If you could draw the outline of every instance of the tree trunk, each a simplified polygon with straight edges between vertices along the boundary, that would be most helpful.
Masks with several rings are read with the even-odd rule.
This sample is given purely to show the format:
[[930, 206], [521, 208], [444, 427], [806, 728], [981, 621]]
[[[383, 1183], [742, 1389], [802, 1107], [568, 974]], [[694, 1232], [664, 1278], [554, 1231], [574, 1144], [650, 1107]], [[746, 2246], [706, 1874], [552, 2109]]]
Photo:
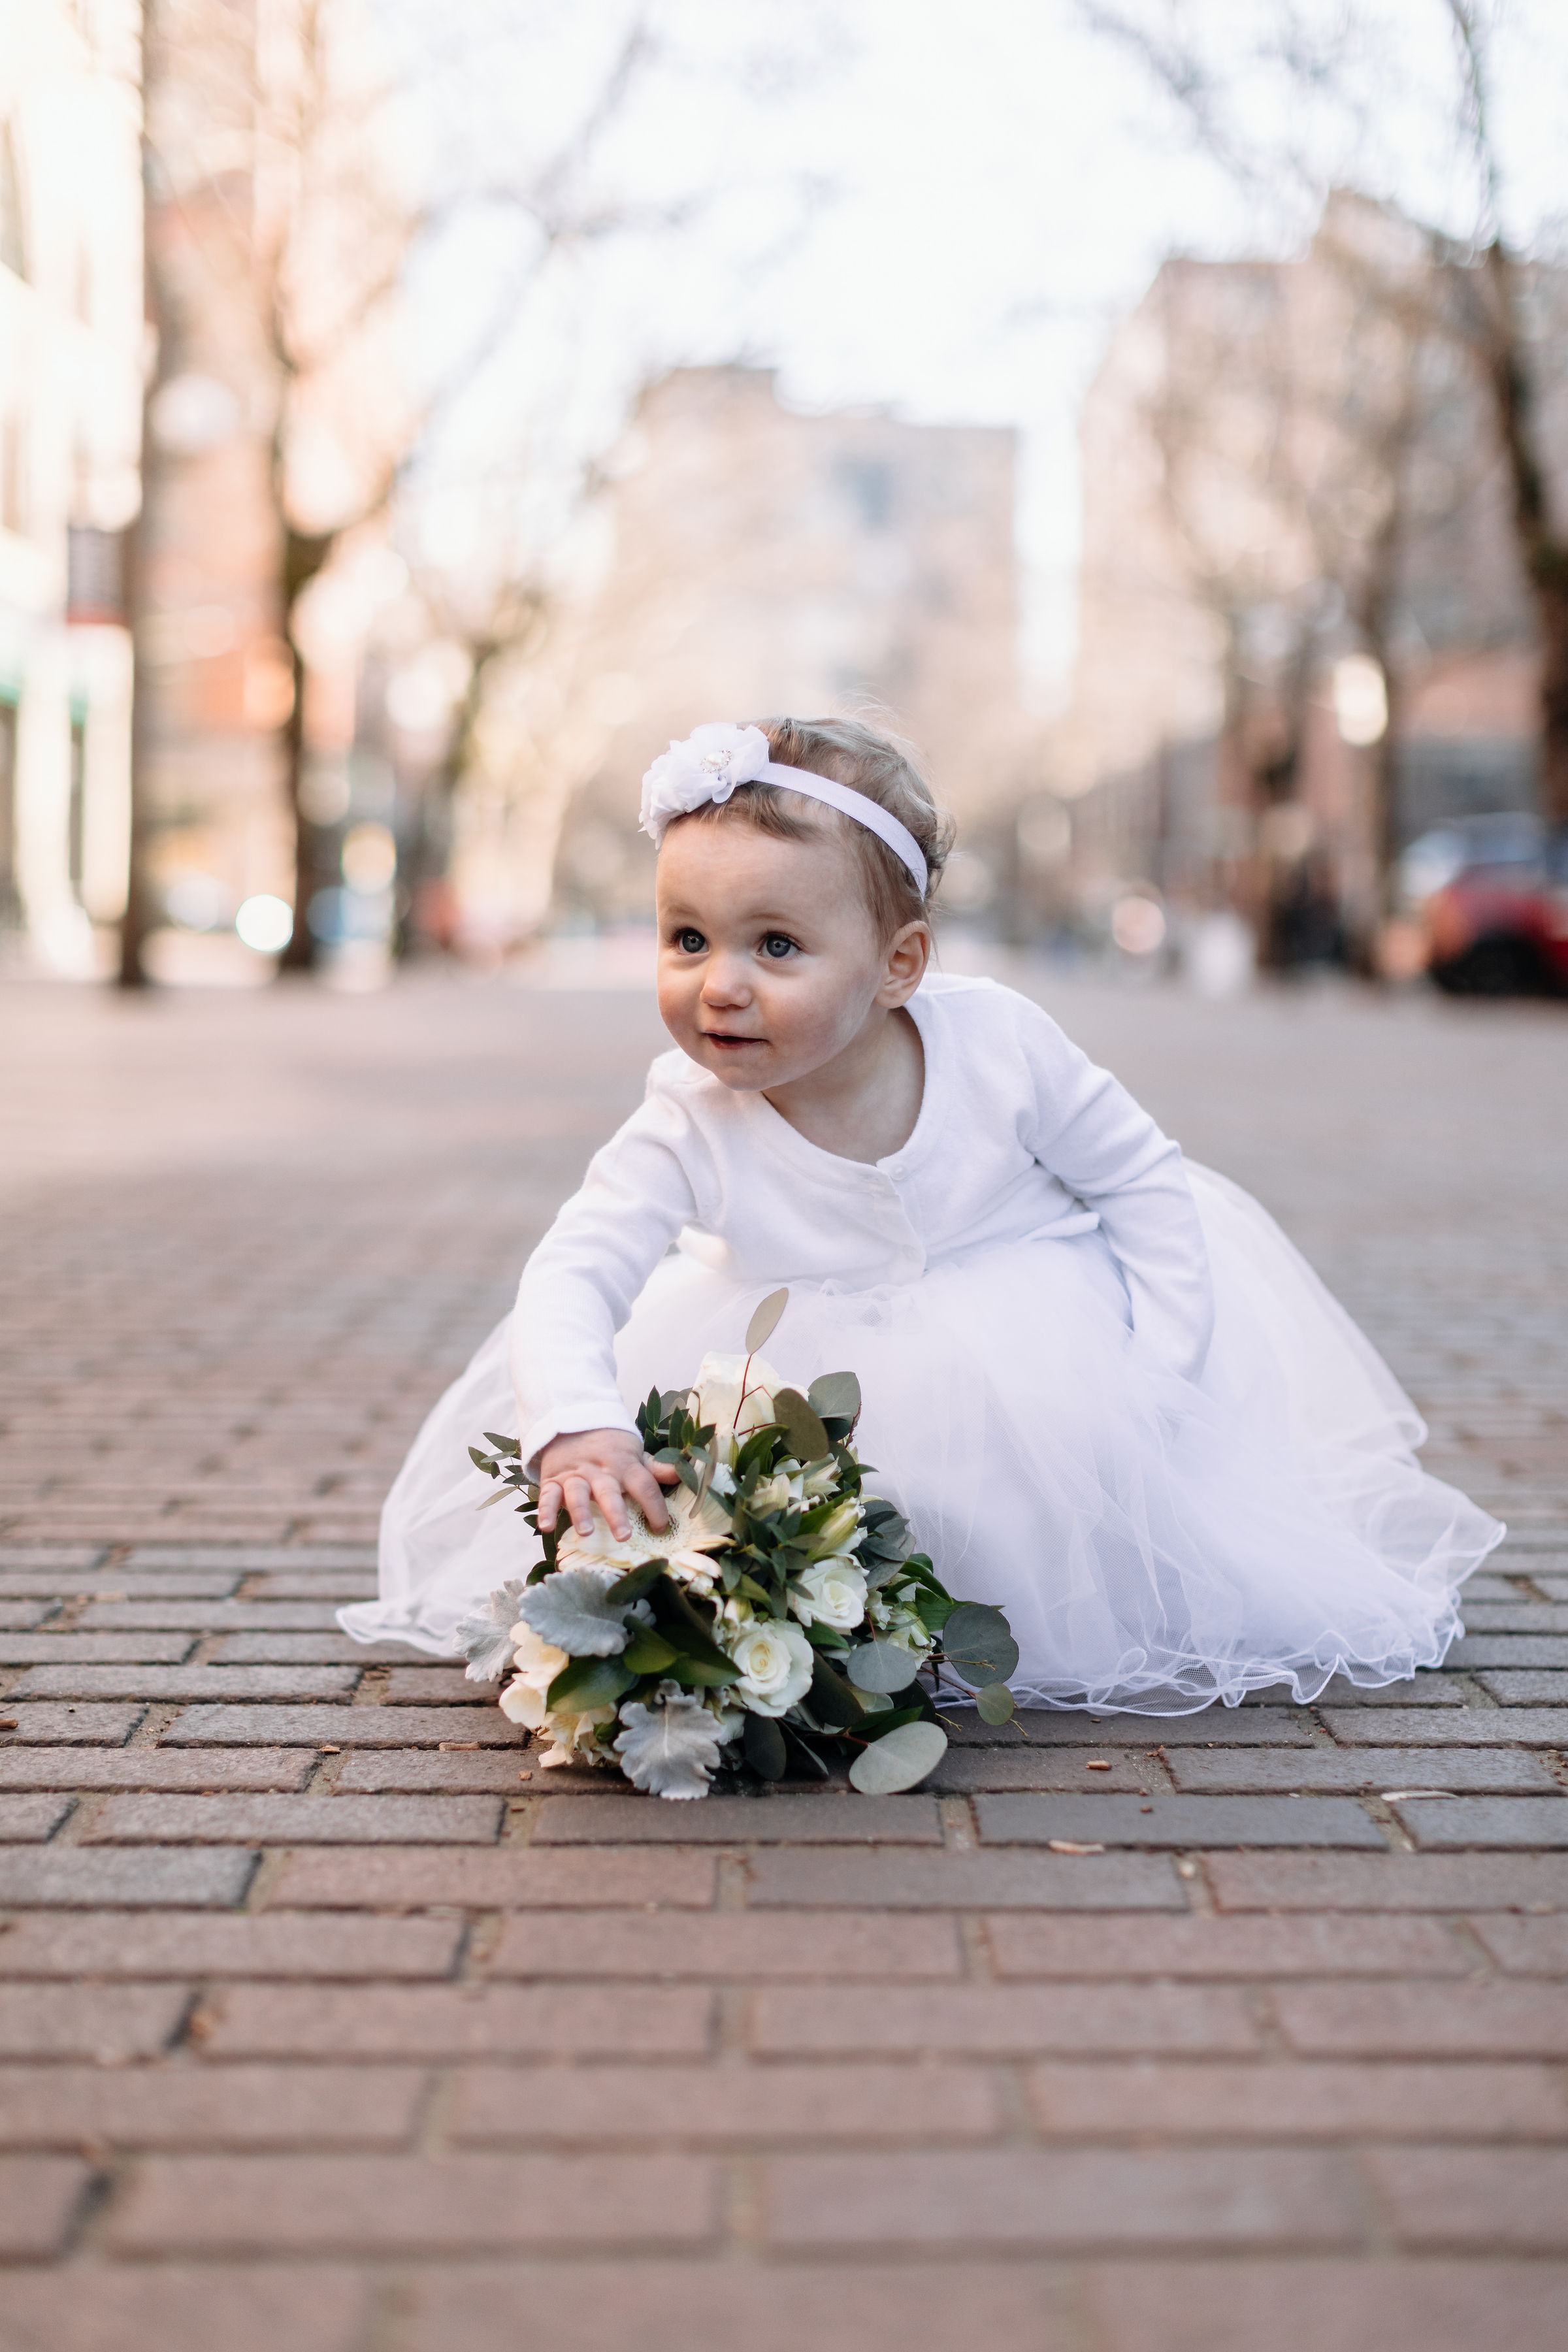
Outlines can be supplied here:
[[1541, 684], [1542, 734], [1539, 793], [1542, 811], [1549, 826], [1568, 828], [1568, 550], [1560, 545], [1553, 549], [1553, 562], [1537, 569], [1534, 583], [1542, 640], [1542, 671]]
[[1539, 450], [1540, 428], [1537, 404], [1522, 352], [1516, 297], [1517, 264], [1500, 239], [1494, 239], [1486, 257], [1490, 299], [1484, 359], [1511, 485], [1515, 537], [1535, 604], [1542, 652], [1539, 792], [1542, 813], [1550, 827], [1568, 826], [1568, 540], [1553, 528], [1545, 470]]
[[127, 899], [120, 928], [119, 986], [136, 990], [150, 984], [144, 949], [160, 913], [150, 868], [153, 832], [153, 782], [155, 734], [153, 703], [158, 686], [146, 656], [161, 457], [150, 424], [153, 396], [169, 364], [170, 320], [162, 280], [156, 235], [156, 164], [148, 121], [160, 66], [154, 0], [142, 0], [141, 30], [142, 100], [141, 162], [144, 316], [154, 357], [153, 380], [144, 386], [140, 457], [140, 508], [127, 539], [125, 583], [126, 618], [132, 635], [133, 661]]
[[281, 597], [283, 635], [289, 650], [294, 693], [282, 732], [286, 793], [295, 828], [294, 928], [279, 962], [282, 970], [309, 971], [319, 961], [318, 944], [309, 924], [309, 910], [315, 894], [337, 880], [336, 845], [330, 829], [320, 826], [310, 818], [305, 805], [305, 695], [308, 668], [293, 636], [294, 615], [303, 593], [329, 562], [337, 534], [305, 534], [283, 521]]

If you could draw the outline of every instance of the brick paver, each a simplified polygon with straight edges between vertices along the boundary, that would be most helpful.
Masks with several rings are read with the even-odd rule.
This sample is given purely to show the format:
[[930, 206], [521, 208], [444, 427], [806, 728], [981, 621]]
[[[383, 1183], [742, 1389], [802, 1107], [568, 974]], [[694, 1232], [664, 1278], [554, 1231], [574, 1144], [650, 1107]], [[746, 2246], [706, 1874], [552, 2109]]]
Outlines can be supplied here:
[[345, 1643], [334, 1608], [372, 1591], [378, 1501], [421, 1412], [505, 1304], [518, 1262], [637, 1087], [658, 1029], [643, 995], [421, 978], [380, 999], [297, 990], [127, 1003], [68, 989], [10, 990], [0, 1062], [9, 1108], [0, 1384], [0, 2352], [479, 2352], [558, 2339], [586, 2352], [942, 2352], [973, 2336], [1034, 2352], [1268, 2352], [1289, 2336], [1349, 2352], [1473, 2352], [1499, 2332], [1531, 2347], [1568, 2342], [1568, 1240], [1561, 1224], [1568, 1031], [1556, 1010], [1298, 995], [1218, 1009], [1154, 993], [1041, 990], [1193, 1150], [1258, 1192], [1388, 1352], [1432, 1422], [1428, 1461], [1510, 1517], [1510, 1541], [1474, 1586], [1463, 1647], [1412, 1685], [1165, 1721], [1030, 1713], [1016, 1731], [969, 1724], [925, 1792], [872, 1802], [833, 1790], [664, 1807], [538, 1764], [449, 1664]]

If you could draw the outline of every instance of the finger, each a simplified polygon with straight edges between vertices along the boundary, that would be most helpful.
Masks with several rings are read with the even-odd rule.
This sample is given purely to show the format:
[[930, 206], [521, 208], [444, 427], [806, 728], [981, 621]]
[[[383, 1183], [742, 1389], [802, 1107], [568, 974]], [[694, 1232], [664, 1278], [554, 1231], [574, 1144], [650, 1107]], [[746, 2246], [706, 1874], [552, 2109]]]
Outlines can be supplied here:
[[647, 1464], [635, 1465], [626, 1473], [624, 1483], [626, 1493], [641, 1510], [650, 1528], [656, 1532], [663, 1530], [669, 1522], [661, 1490]]
[[679, 1482], [680, 1473], [675, 1465], [653, 1461], [646, 1465], [654, 1478], [663, 1486], [671, 1486]]
[[538, 1508], [538, 1523], [541, 1532], [548, 1533], [553, 1529], [562, 1507], [563, 1496], [560, 1482], [552, 1479], [542, 1483]]
[[584, 1537], [593, 1533], [593, 1513], [590, 1486], [587, 1479], [581, 1474], [566, 1473], [562, 1481], [564, 1504], [576, 1532]]
[[606, 1469], [595, 1472], [592, 1482], [592, 1491], [595, 1499], [615, 1535], [623, 1539], [630, 1535], [630, 1523], [626, 1514], [622, 1487], [616, 1475]]

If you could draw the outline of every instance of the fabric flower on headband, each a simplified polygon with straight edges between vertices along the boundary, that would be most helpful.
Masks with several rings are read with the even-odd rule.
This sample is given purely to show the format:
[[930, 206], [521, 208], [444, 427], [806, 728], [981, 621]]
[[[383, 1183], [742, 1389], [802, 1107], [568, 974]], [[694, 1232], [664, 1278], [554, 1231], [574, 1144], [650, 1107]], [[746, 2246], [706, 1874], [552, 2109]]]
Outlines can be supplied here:
[[711, 722], [699, 726], [686, 740], [671, 742], [669, 750], [653, 761], [643, 780], [640, 826], [658, 845], [669, 823], [710, 802], [726, 803], [737, 786], [760, 779], [771, 760], [771, 746], [761, 728], [727, 722]]

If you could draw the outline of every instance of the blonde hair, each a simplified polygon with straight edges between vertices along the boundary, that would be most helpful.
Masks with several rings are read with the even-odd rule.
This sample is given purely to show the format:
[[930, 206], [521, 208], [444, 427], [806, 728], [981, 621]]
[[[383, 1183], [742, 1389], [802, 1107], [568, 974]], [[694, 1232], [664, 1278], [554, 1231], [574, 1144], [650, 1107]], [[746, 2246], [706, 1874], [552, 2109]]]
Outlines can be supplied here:
[[802, 796], [769, 781], [745, 785], [722, 803], [707, 803], [675, 822], [740, 820], [775, 838], [805, 840], [834, 825], [859, 869], [865, 899], [879, 937], [887, 940], [910, 922], [927, 918], [957, 829], [952, 819], [939, 808], [909, 746], [854, 718], [804, 719], [777, 717], [753, 721], [768, 738], [773, 762], [822, 774], [863, 794], [894, 814], [914, 837], [928, 864], [928, 885], [922, 897], [910, 870], [894, 851], [865, 825], [817, 802], [806, 814]]

